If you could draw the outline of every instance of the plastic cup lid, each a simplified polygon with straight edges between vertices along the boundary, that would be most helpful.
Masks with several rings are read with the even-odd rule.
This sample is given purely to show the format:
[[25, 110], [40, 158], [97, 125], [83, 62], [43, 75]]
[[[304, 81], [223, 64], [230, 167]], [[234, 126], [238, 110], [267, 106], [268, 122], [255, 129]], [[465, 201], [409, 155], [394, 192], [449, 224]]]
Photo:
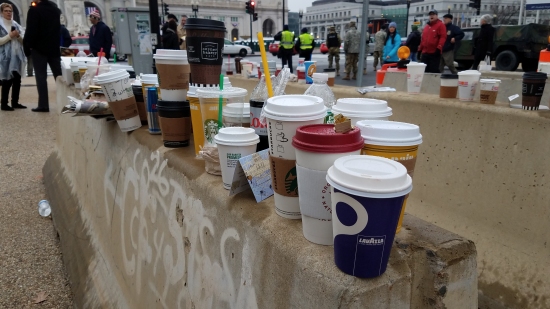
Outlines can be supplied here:
[[231, 87], [225, 88], [222, 90], [220, 90], [219, 87], [202, 87], [196, 89], [196, 96], [204, 98], [219, 98], [221, 94], [222, 98], [235, 98], [242, 97], [243, 99], [247, 96], [248, 92], [245, 88]]
[[329, 77], [327, 73], [313, 73], [312, 75], [312, 79], [326, 82], [327, 80], [328, 82], [328, 77]]
[[157, 49], [155, 55], [166, 55], [183, 57], [187, 57], [187, 51], [185, 50], [180, 50], [162, 49]]
[[129, 78], [129, 73], [125, 70], [115, 70], [117, 71], [113, 71], [101, 74], [97, 76], [98, 80], [97, 84], [105, 84], [120, 80], [125, 78]]
[[407, 65], [407, 67], [411, 66], [412, 67], [416, 66], [419, 67], [426, 67], [426, 64], [425, 63], [415, 62], [409, 62]]
[[320, 153], [345, 153], [359, 150], [363, 147], [364, 141], [358, 128], [354, 128], [352, 131], [345, 133], [336, 133], [333, 124], [314, 124], [300, 127], [296, 130], [296, 134], [293, 138], [292, 145], [296, 148], [304, 151]]
[[264, 108], [267, 117], [274, 120], [289, 121], [307, 121], [322, 118], [326, 115], [326, 108], [321, 98], [315, 96], [303, 95], [285, 95], [281, 96], [276, 96], [268, 99]]
[[483, 83], [500, 83], [501, 81], [502, 80], [494, 79], [480, 79], [480, 82]]
[[356, 126], [360, 128], [362, 136], [365, 140], [365, 144], [369, 144], [383, 146], [412, 146], [422, 144], [422, 136], [417, 125], [407, 123], [390, 121], [370, 120], [357, 121]]
[[255, 132], [254, 128], [234, 127], [230, 127], [228, 128], [221, 128], [218, 133], [214, 138], [217, 144], [232, 146], [246, 146], [256, 144], [259, 142], [259, 136]]
[[245, 117], [250, 117], [250, 103], [230, 103], [223, 107], [223, 111], [222, 112], [224, 116]]
[[388, 117], [392, 115], [392, 109], [388, 105], [386, 101], [373, 99], [363, 98], [342, 98], [337, 100], [336, 104], [332, 108], [333, 114], [340, 113], [346, 116], [359, 116]]
[[342, 157], [337, 159], [327, 172], [327, 181], [333, 186], [338, 189], [351, 194], [379, 198], [388, 198], [402, 196], [408, 194], [412, 189], [412, 178], [407, 174], [407, 170], [401, 163], [381, 157], [364, 155], [351, 155]]
[[158, 84], [158, 78], [157, 74], [142, 74], [141, 77], [141, 82], [147, 84]]

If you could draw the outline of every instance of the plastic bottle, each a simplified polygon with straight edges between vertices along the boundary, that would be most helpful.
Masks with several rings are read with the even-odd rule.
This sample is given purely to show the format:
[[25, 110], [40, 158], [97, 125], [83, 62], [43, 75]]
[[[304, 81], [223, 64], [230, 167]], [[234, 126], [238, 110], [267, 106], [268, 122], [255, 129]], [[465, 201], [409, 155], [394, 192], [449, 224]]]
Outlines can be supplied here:
[[250, 111], [251, 115], [250, 120], [250, 127], [254, 129], [257, 135], [259, 135], [260, 141], [257, 145], [257, 152], [269, 148], [268, 140], [267, 131], [267, 126], [261, 123], [260, 118], [263, 107], [268, 97], [267, 86], [265, 80], [265, 76], [262, 76], [259, 82], [252, 92], [250, 98]]
[[46, 200], [40, 200], [38, 204], [38, 209], [39, 213], [42, 217], [46, 217], [50, 215], [51, 213], [51, 208], [49, 202]]
[[334, 94], [331, 89], [327, 84], [328, 78], [328, 74], [322, 73], [313, 73], [312, 78], [314, 83], [306, 90], [305, 95], [310, 95], [319, 97], [323, 99], [324, 103], [327, 108], [327, 115], [325, 118], [324, 123], [330, 124], [334, 124], [334, 116], [331, 111], [332, 107], [336, 102]]
[[87, 57], [87, 55], [84, 51], [82, 47], [79, 47], [79, 51], [76, 56], [77, 57]]

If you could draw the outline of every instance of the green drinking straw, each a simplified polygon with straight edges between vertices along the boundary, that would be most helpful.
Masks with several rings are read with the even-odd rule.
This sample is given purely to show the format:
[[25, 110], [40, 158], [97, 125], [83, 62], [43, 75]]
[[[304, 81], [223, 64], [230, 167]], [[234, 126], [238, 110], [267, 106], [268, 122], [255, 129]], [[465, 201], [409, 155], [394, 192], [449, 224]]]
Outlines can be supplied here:
[[222, 74], [220, 74], [220, 80], [219, 84], [220, 94], [219, 99], [218, 118], [218, 129], [222, 128], [222, 123], [223, 125], [222, 118], [222, 111], [223, 99], [223, 95], [222, 93], [223, 89], [224, 75]]

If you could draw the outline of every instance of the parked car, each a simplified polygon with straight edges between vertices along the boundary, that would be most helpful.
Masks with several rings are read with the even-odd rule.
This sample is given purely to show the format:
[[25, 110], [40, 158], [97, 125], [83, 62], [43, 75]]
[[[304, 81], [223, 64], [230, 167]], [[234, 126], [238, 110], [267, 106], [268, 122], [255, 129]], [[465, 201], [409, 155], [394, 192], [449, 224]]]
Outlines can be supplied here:
[[225, 39], [224, 41], [224, 45], [223, 54], [228, 55], [239, 55], [240, 57], [244, 57], [248, 54], [252, 54], [252, 50], [250, 47], [243, 45], [234, 43], [229, 40]]
[[[69, 47], [68, 49], [70, 50], [76, 55], [79, 51], [81, 49], [87, 54], [91, 53], [90, 52], [89, 47], [89, 37], [87, 36], [79, 36], [77, 37], [72, 37], [72, 43]], [[111, 47], [110, 54], [111, 58], [113, 58], [116, 50], [114, 43]], [[117, 55], [117, 60], [121, 61], [125, 61], [127, 56], [123, 55]]]
[[[268, 49], [270, 53], [274, 56], [277, 56], [279, 48], [279, 41], [272, 41], [274, 42], [270, 43]], [[296, 49], [293, 50], [293, 55], [296, 55], [297, 53]]]

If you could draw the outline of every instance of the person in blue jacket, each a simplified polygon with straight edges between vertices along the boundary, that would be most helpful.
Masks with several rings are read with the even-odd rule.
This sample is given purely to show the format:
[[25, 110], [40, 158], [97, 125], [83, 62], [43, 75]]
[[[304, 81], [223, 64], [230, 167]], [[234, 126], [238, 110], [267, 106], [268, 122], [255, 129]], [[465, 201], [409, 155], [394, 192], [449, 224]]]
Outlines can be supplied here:
[[397, 57], [397, 52], [401, 44], [401, 38], [397, 31], [397, 26], [395, 22], [391, 22], [388, 27], [388, 34], [386, 37], [386, 41], [383, 52], [383, 58], [385, 63], [398, 62], [399, 60], [398, 55]]

